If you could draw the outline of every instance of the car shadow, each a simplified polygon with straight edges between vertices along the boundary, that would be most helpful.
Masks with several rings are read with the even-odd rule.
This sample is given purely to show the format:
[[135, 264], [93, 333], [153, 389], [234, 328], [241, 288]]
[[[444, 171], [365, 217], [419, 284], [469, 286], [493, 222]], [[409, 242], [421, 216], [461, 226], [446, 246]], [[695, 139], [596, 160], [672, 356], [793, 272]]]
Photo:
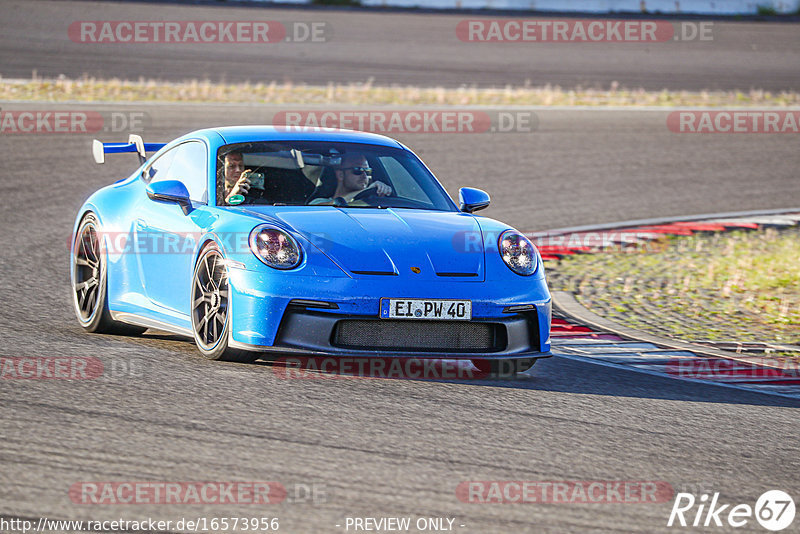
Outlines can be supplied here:
[[[267, 368], [280, 379], [335, 379], [406, 380], [443, 383], [455, 383], [476, 387], [493, 387], [590, 395], [671, 400], [694, 402], [772, 406], [800, 408], [800, 399], [796, 399], [697, 381], [683, 380], [669, 376], [644, 373], [632, 368], [612, 367], [591, 362], [556, 356], [539, 360], [531, 370], [512, 376], [491, 376], [476, 369], [465, 361], [460, 363], [453, 360], [433, 360], [433, 365], [426, 367], [415, 367], [416, 371], [408, 374], [392, 372], [389, 362], [376, 372], [358, 372], [364, 369], [323, 368], [319, 363], [308, 365], [314, 358], [299, 356], [284, 357], [267, 356], [254, 362], [236, 365]], [[155, 330], [150, 330], [139, 338], [174, 349], [178, 347], [194, 353], [194, 342], [183, 337]], [[301, 359], [299, 368], [287, 363], [287, 359]], [[336, 357], [322, 358], [333, 362]], [[395, 358], [383, 358], [384, 363]]]
[[540, 361], [530, 370], [513, 378], [488, 378], [474, 385], [578, 394], [697, 402], [789, 407], [800, 408], [800, 400], [748, 390], [723, 386], [709, 381], [686, 380], [664, 375], [659, 375], [641, 372], [634, 368], [613, 367], [590, 362], [556, 356]]
[[458, 363], [451, 360], [450, 373], [446, 373], [442, 366], [433, 365], [428, 374], [414, 372], [406, 374], [390, 371], [388, 365], [379, 372], [359, 372], [358, 365], [351, 365], [349, 369], [336, 368], [334, 364], [325, 368], [320, 364], [309, 363], [313, 358], [297, 357], [295, 363], [302, 362], [299, 366], [288, 364], [286, 358], [256, 361], [253, 365], [269, 367], [276, 376], [283, 379], [331, 379], [406, 380], [445, 383], [456, 383], [476, 387], [488, 387], [555, 392], [575, 394], [685, 401], [692, 402], [756, 405], [800, 408], [800, 400], [697, 381], [682, 380], [665, 375], [657, 375], [639, 372], [634, 369], [605, 366], [590, 362], [564, 358], [557, 356], [540, 360], [528, 371], [512, 376], [489, 376], [473, 368], [472, 373], [458, 374]]

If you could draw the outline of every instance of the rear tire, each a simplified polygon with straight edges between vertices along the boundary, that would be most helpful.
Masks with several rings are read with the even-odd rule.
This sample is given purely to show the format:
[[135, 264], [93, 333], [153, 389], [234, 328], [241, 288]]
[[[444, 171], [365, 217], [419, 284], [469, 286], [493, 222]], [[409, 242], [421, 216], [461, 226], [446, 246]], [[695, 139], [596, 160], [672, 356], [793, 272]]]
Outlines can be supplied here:
[[214, 243], [208, 243], [201, 252], [192, 276], [191, 305], [191, 317], [193, 337], [200, 352], [206, 359], [247, 363], [258, 359], [258, 353], [229, 347], [229, 332], [231, 327], [230, 300], [230, 290], [228, 282], [228, 271], [219, 247]]
[[88, 213], [82, 219], [75, 236], [71, 252], [71, 281], [74, 309], [80, 326], [88, 332], [121, 335], [139, 335], [147, 329], [112, 320], [108, 306], [107, 293], [107, 273], [106, 258], [97, 218], [94, 213]]
[[537, 360], [536, 358], [522, 358], [520, 359], [487, 359], [471, 360], [473, 365], [480, 371], [487, 374], [491, 377], [512, 377], [517, 374], [527, 371], [533, 367]]

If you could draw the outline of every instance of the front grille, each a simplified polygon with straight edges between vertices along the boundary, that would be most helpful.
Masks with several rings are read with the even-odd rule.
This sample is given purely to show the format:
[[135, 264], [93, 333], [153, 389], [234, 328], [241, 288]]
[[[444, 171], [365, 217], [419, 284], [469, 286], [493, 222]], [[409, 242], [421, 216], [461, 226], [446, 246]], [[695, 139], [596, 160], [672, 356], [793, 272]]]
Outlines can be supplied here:
[[455, 321], [387, 320], [342, 320], [337, 323], [333, 333], [333, 345], [345, 348], [367, 350], [393, 349], [404, 351], [458, 352], [490, 352], [504, 349], [506, 344], [504, 326], [494, 323]]

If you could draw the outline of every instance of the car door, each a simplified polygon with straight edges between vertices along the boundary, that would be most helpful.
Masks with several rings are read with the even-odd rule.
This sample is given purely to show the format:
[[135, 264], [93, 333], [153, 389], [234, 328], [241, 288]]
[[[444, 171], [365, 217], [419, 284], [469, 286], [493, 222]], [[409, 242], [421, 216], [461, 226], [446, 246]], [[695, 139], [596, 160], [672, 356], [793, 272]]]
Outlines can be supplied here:
[[140, 272], [147, 298], [165, 314], [180, 317], [189, 313], [190, 289], [195, 246], [203, 230], [201, 223], [207, 219], [208, 181], [208, 152], [204, 143], [200, 141], [188, 141], [178, 145], [160, 157], [149, 167], [145, 169], [145, 179], [150, 183], [163, 180], [176, 180], [182, 182], [189, 192], [192, 208], [187, 215], [178, 203], [153, 200], [148, 197], [142, 204], [136, 225], [140, 236], [136, 243], [147, 248], [138, 254], [140, 262]]

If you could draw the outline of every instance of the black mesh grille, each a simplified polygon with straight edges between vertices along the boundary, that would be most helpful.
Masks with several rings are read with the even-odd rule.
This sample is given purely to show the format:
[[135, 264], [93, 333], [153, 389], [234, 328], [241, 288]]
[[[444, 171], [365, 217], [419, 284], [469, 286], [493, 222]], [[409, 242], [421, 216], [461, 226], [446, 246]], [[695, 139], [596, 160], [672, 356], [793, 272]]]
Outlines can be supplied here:
[[366, 350], [375, 349], [395, 349], [399, 350], [443, 352], [451, 351], [470, 352], [503, 350], [505, 344], [502, 325], [491, 323], [456, 321], [377, 320], [342, 320], [337, 323], [333, 336], [334, 345], [346, 348]]

